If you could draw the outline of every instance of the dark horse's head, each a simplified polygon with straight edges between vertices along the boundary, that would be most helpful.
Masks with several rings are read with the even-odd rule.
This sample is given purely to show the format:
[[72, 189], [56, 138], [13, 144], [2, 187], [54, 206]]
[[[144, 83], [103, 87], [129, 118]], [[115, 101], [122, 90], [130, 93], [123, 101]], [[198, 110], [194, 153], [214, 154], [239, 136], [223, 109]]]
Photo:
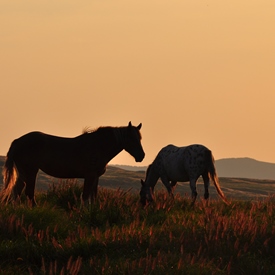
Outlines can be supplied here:
[[140, 123], [137, 127], [133, 126], [132, 125], [130, 121], [127, 128], [127, 133], [128, 134], [124, 135], [124, 150], [134, 157], [136, 162], [141, 162], [144, 158], [145, 154], [142, 147], [141, 142], [141, 135], [139, 130], [141, 129], [142, 124]]
[[152, 201], [154, 200], [153, 198], [152, 189], [150, 185], [142, 180], [141, 181], [140, 199], [140, 203], [144, 206], [148, 203], [154, 202]]

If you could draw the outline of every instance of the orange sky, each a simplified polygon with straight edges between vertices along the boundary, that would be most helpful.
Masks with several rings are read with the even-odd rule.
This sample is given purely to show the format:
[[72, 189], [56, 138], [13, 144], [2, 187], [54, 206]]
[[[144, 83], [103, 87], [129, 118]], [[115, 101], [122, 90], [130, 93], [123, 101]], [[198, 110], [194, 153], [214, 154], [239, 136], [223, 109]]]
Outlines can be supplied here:
[[[170, 143], [180, 146], [196, 143], [204, 144], [212, 150], [216, 159], [230, 157], [248, 157], [275, 163], [275, 105], [275, 2], [271, 0], [223, 1], [217, 0], [203, 1], [176, 0], [132, 1], [125, 0], [109, 1], [90, 0], [72, 1], [0, 0], [0, 82], [1, 104], [0, 129], [0, 155], [5, 155], [12, 140], [30, 131], [37, 130], [61, 136], [77, 136], [85, 126], [125, 126], [130, 120], [136, 125], [142, 122], [143, 146], [147, 156], [139, 166], [151, 163], [159, 150]], [[112, 163], [136, 165], [133, 159], [125, 152], [114, 159]]]

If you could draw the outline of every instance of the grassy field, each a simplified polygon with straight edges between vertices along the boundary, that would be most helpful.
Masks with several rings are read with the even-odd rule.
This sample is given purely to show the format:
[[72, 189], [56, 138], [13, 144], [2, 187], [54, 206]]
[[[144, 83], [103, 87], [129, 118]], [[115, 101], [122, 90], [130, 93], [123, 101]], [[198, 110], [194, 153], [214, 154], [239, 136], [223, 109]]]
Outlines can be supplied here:
[[145, 172], [133, 172], [109, 166], [105, 175], [100, 178], [99, 196], [95, 204], [88, 209], [79, 207], [82, 181], [54, 179], [39, 171], [37, 182], [36, 195], [38, 207], [31, 209], [24, 200], [24, 195], [21, 204], [0, 205], [0, 274], [168, 274], [275, 274], [275, 182], [266, 180], [224, 178], [220, 179], [222, 189], [231, 202], [230, 206], [224, 205], [211, 184], [209, 202], [200, 199], [204, 192], [202, 182], [198, 183], [199, 198], [194, 208], [191, 207], [189, 183], [178, 184], [174, 201], [168, 197], [161, 182], [156, 185], [156, 202], [142, 209], [139, 203], [140, 178], [144, 179]]
[[31, 209], [23, 202], [17, 205], [0, 206], [0, 274], [274, 274], [275, 266], [275, 196], [264, 199], [251, 201], [233, 200], [228, 207], [220, 200], [211, 199], [208, 203], [199, 199], [194, 208], [190, 206], [191, 201], [189, 197], [177, 194], [174, 200], [168, 197], [166, 192], [158, 191], [156, 195], [157, 199], [155, 203], [144, 208], [140, 207], [138, 194], [120, 189], [115, 190], [100, 188], [97, 202], [88, 209], [81, 209], [79, 199], [81, 191], [80, 184], [73, 180], [51, 185], [46, 192], [41, 192], [37, 194], [38, 207]]

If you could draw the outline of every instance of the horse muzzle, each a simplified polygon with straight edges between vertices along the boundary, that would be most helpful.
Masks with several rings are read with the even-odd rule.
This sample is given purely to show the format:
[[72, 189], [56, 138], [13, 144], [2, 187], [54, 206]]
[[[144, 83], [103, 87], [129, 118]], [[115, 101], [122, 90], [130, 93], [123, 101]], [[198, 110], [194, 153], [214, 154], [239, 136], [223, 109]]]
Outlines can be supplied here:
[[144, 160], [145, 154], [144, 152], [138, 156], [135, 157], [135, 161], [138, 162], [142, 162], [143, 158]]

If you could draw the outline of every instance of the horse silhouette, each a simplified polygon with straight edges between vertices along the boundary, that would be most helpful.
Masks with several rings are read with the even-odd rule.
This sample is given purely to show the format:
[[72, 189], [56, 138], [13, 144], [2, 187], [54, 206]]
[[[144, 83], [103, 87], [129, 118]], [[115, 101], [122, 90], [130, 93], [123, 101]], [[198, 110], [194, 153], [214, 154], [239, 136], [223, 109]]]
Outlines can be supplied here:
[[153, 201], [154, 188], [159, 178], [161, 179], [169, 194], [173, 194], [173, 187], [179, 182], [183, 182], [190, 181], [190, 187], [192, 191], [192, 197], [193, 201], [192, 204], [194, 204], [197, 196], [196, 185], [197, 180], [201, 175], [203, 178], [205, 191], [204, 198], [208, 200], [209, 194], [208, 190], [211, 178], [218, 193], [224, 202], [228, 203], [220, 187], [214, 163], [214, 158], [211, 151], [203, 145], [191, 145], [184, 147], [179, 147], [172, 145], [168, 145], [160, 150], [154, 161], [147, 167], [145, 182], [141, 180], [140, 202], [144, 205], [148, 202]]
[[24, 188], [26, 196], [31, 202], [32, 206], [36, 205], [34, 194], [35, 183], [38, 170], [40, 169], [47, 174], [59, 178], [84, 178], [84, 183], [82, 199], [85, 203], [96, 198], [99, 178], [105, 172], [107, 163], [124, 149], [126, 151], [135, 158], [135, 162], [141, 162], [145, 155], [141, 143], [141, 136], [140, 131], [142, 124], [140, 124], [136, 127], [129, 122], [128, 126], [124, 127], [100, 127], [96, 130], [90, 132], [86, 132], [76, 137], [72, 138], [58, 137], [39, 132], [31, 132], [13, 141], [9, 149], [3, 169], [4, 187], [0, 194], [1, 202], [8, 202], [12, 197], [12, 193], [14, 199], [19, 198]]

